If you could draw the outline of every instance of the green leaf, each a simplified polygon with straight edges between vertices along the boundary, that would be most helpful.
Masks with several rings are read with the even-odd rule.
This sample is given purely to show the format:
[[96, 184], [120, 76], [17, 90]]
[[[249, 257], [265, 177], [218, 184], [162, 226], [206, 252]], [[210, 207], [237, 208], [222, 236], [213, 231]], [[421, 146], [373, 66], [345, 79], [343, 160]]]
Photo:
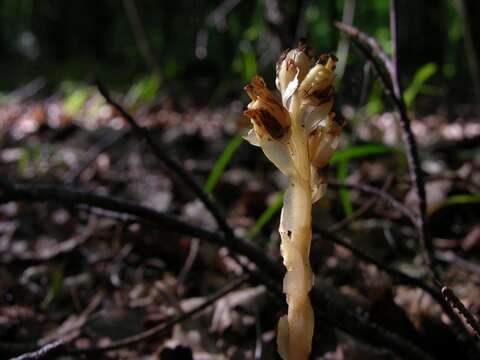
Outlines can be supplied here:
[[[350, 196], [350, 191], [346, 189], [340, 189], [340, 195], [342, 206], [346, 216], [349, 217], [353, 214], [353, 207], [352, 202]], [[344, 158], [338, 163], [337, 174], [337, 180], [344, 182], [348, 176], [348, 160]]]
[[20, 176], [25, 176], [27, 172], [30, 162], [30, 153], [29, 148], [25, 147], [21, 149], [21, 154], [18, 160], [17, 165], [17, 171]]
[[381, 144], [367, 144], [363, 145], [349, 147], [337, 151], [333, 156], [330, 161], [331, 165], [337, 164], [343, 161], [347, 161], [351, 159], [377, 155], [389, 154], [398, 152], [401, 150]]
[[433, 63], [428, 63], [424, 65], [416, 72], [410, 85], [404, 92], [404, 99], [408, 110], [412, 110], [411, 109], [417, 96], [421, 91], [424, 84], [428, 80], [437, 72], [437, 65]]
[[[338, 166], [337, 171], [337, 179], [340, 181], [344, 181], [348, 175], [348, 164], [349, 160], [359, 158], [376, 155], [391, 154], [399, 151], [398, 149], [381, 144], [365, 144], [367, 145], [354, 146], [339, 150], [334, 154], [330, 162], [330, 164]], [[346, 189], [341, 189], [340, 192], [341, 203], [346, 216], [348, 217], [353, 214], [353, 207], [350, 195], [350, 191]]]
[[159, 76], [155, 74], [151, 74], [142, 78], [131, 87], [126, 95], [126, 99], [127, 103], [131, 106], [137, 106], [146, 103], [152, 102], [157, 94], [160, 88], [161, 80]]
[[87, 88], [83, 87], [80, 87], [70, 92], [66, 97], [64, 101], [64, 110], [68, 115], [73, 116], [80, 111], [83, 106], [89, 97], [89, 92]]
[[440, 203], [431, 207], [428, 212], [430, 216], [437, 211], [446, 207], [457, 205], [464, 205], [471, 204], [480, 203], [480, 195], [476, 194], [462, 194], [460, 195], [454, 195], [447, 198]]
[[283, 203], [283, 193], [279, 193], [276, 197], [274, 201], [270, 205], [260, 216], [257, 220], [253, 227], [248, 231], [247, 236], [246, 234], [247, 239], [251, 239], [260, 233], [263, 228], [272, 218], [274, 216], [281, 210]]
[[53, 272], [50, 286], [46, 295], [44, 299], [40, 305], [41, 310], [46, 310], [49, 306], [58, 296], [59, 295], [62, 288], [63, 282], [63, 268], [58, 268], [53, 271]]
[[369, 115], [373, 115], [380, 114], [383, 110], [384, 107], [383, 102], [383, 88], [378, 81], [375, 81], [373, 85], [372, 89], [367, 102], [365, 105], [365, 109], [367, 114]]
[[255, 53], [251, 52], [245, 52], [242, 54], [243, 62], [243, 72], [244, 80], [246, 81], [250, 81], [253, 76], [257, 73], [257, 63]]
[[203, 190], [207, 193], [211, 194], [221, 177], [226, 167], [232, 158], [238, 148], [243, 141], [243, 138], [238, 135], [233, 138], [230, 141], [227, 145], [224, 150], [215, 163], [210, 173], [206, 183]]

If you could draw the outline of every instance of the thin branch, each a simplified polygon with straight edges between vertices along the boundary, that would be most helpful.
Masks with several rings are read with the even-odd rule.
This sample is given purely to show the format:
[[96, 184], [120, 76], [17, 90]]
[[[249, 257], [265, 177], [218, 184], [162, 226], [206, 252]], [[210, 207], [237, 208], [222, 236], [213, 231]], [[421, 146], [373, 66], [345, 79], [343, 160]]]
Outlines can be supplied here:
[[[4, 178], [0, 178], [0, 203], [10, 201], [45, 202], [56, 203], [74, 207], [85, 206], [89, 209], [102, 209], [111, 214], [118, 214], [126, 220], [136, 221], [154, 226], [163, 226], [170, 230], [211, 242], [219, 246], [226, 246], [230, 250], [246, 257], [256, 265], [260, 272], [264, 273], [272, 280], [277, 282], [282, 278], [284, 270], [281, 265], [272, 261], [258, 248], [242, 239], [238, 239], [234, 242], [226, 242], [225, 237], [220, 234], [199, 228], [160, 212], [142, 206], [121, 201], [111, 197], [64, 188], [60, 186], [14, 185]], [[349, 308], [346, 298], [335, 289], [325, 284], [317, 285], [312, 290], [311, 294], [314, 306], [319, 312], [324, 320], [344, 331], [356, 337], [383, 344], [408, 359], [431, 359], [431, 357], [411, 343], [375, 324]], [[272, 289], [271, 281], [261, 276], [259, 280]], [[274, 292], [279, 295], [282, 293], [274, 288]]]
[[66, 256], [73, 253], [76, 249], [85, 243], [89, 239], [90, 239], [95, 230], [96, 222], [94, 221], [89, 221], [89, 224], [76, 235], [66, 240], [52, 246], [39, 253], [35, 251], [31, 251], [25, 250], [21, 252], [15, 252], [11, 251], [7, 253], [8, 255], [6, 261], [0, 261], [3, 264], [13, 264], [25, 266], [43, 263], [55, 260]]
[[218, 246], [225, 246], [234, 252], [245, 256], [249, 259], [258, 267], [264, 271], [270, 276], [277, 280], [281, 278], [282, 272], [279, 266], [268, 258], [264, 254], [261, 250], [245, 240], [230, 241], [223, 236], [215, 232], [211, 232], [195, 226], [171, 216], [146, 207], [118, 200], [109, 196], [99, 195], [93, 193], [71, 189], [60, 186], [40, 185], [34, 186], [13, 184], [4, 178], [0, 178], [0, 203], [14, 200], [23, 201], [41, 202], [43, 201], [61, 204], [65, 206], [69, 206], [76, 207], [81, 205], [98, 208], [116, 213], [127, 214], [147, 221], [154, 224], [159, 224], [170, 230], [178, 232], [193, 237], [201, 238]]
[[227, 223], [219, 207], [202, 189], [197, 183], [192, 175], [187, 171], [176, 161], [168, 156], [166, 152], [161, 147], [153, 138], [147, 128], [143, 127], [135, 120], [133, 116], [126, 111], [120, 104], [113, 100], [105, 86], [97, 79], [96, 84], [99, 91], [108, 103], [116, 109], [121, 115], [132, 127], [139, 137], [145, 140], [154, 154], [165, 166], [169, 171], [179, 179], [198, 197], [215, 219], [219, 227], [227, 236], [233, 238], [233, 233], [230, 227]]
[[478, 0], [457, 0], [454, 1], [461, 19], [460, 23], [462, 24], [464, 39], [465, 52], [469, 65], [477, 102], [480, 103], [480, 46], [478, 42], [478, 38], [479, 32], [474, 29], [478, 27], [476, 18], [480, 10], [480, 8]]
[[[355, 28], [341, 23], [335, 23], [337, 28], [349, 36], [360, 51], [371, 63], [374, 70], [384, 86], [385, 92], [398, 112], [402, 129], [402, 138], [404, 143], [412, 186], [417, 197], [418, 205], [418, 217], [417, 226], [422, 254], [424, 261], [434, 283], [441, 289], [444, 287], [441, 282], [437, 271], [433, 245], [429, 232], [426, 213], [427, 206], [426, 199], [425, 183], [415, 137], [412, 130], [397, 75], [393, 75], [399, 70], [396, 64], [398, 57], [396, 54], [395, 64], [385, 53], [376, 40]], [[468, 333], [460, 319], [454, 311], [449, 311], [449, 318], [461, 333], [462, 337]], [[392, 41], [396, 41], [397, 28], [396, 9], [394, 6], [390, 13], [395, 17], [391, 22], [391, 26], [394, 27]], [[386, 69], [389, 77], [382, 71], [382, 66]], [[445, 304], [452, 306], [449, 302]], [[395, 44], [395, 50], [398, 44]], [[469, 315], [474, 319], [473, 315]]]
[[72, 354], [79, 355], [96, 353], [100, 353], [130, 346], [140, 342], [145, 341], [159, 335], [163, 334], [168, 331], [174, 326], [196, 315], [207, 308], [212, 305], [218, 300], [241, 286], [248, 280], [248, 276], [244, 276], [234, 280], [216, 292], [207, 297], [205, 301], [191, 310], [174, 317], [167, 321], [159, 324], [143, 332], [123, 339], [114, 341], [107, 345], [103, 346], [96, 346], [84, 349], [72, 349], [66, 352]]
[[[343, 77], [348, 59], [350, 43], [345, 35], [342, 35], [337, 48], [336, 55], [339, 60], [336, 66], [337, 81], [340, 81]], [[342, 22], [343, 24], [352, 25], [354, 18], [356, 4], [356, 0], [346, 0], [344, 3], [344, 7], [343, 11]]]
[[[310, 296], [312, 300], [312, 305], [317, 309], [326, 309], [318, 314], [321, 318], [323, 326], [330, 325], [343, 331], [349, 334], [355, 334], [355, 337], [371, 342], [379, 344], [391, 349], [405, 359], [420, 359], [424, 360], [428, 359], [433, 360], [432, 356], [409, 341], [403, 338], [391, 331], [379, 325], [368, 320], [368, 314], [361, 314], [356, 307], [352, 307], [352, 302], [345, 303], [345, 299], [338, 295], [338, 293], [327, 291], [330, 287], [323, 282], [320, 287], [317, 280], [317, 286], [313, 288]], [[339, 312], [340, 307], [344, 309]]]
[[[260, 272], [254, 273], [244, 261], [237, 256], [237, 245], [252, 250], [251, 255], [255, 255], [255, 259], [259, 261], [268, 261], [268, 258], [259, 256], [261, 253], [259, 249], [249, 246], [250, 244], [237, 238], [218, 205], [209, 194], [205, 193], [198, 183], [194, 180], [194, 176], [190, 173], [174, 159], [170, 158], [166, 152], [153, 138], [147, 128], [141, 126], [130, 113], [125, 110], [120, 104], [112, 99], [108, 91], [102, 83], [97, 78], [96, 83], [99, 91], [108, 103], [116, 109], [132, 127], [139, 137], [145, 140], [154, 154], [164, 165], [170, 172], [173, 175], [179, 179], [195, 194], [215, 219], [219, 228], [224, 234], [223, 242], [227, 249], [232, 250], [231, 257], [242, 267], [244, 271], [257, 278], [265, 276]], [[266, 264], [267, 268], [271, 271], [270, 275], [278, 276], [278, 270], [270, 264]], [[274, 285], [270, 284], [272, 289], [278, 288]], [[266, 277], [263, 281], [267, 282], [270, 280]]]
[[389, 12], [391, 40], [392, 52], [390, 76], [391, 76], [392, 82], [394, 89], [395, 96], [400, 99], [402, 96], [402, 90], [400, 82], [399, 73], [398, 50], [398, 23], [397, 19], [398, 9], [398, 4], [397, 0], [390, 0]]
[[390, 0], [390, 27], [392, 46], [392, 57], [390, 74], [395, 96], [398, 100], [398, 110], [402, 127], [402, 135], [404, 144], [407, 151], [407, 160], [409, 164], [410, 176], [413, 183], [418, 202], [419, 222], [419, 226], [421, 234], [420, 240], [422, 248], [422, 252], [425, 262], [431, 273], [433, 280], [439, 282], [439, 275], [436, 266], [433, 244], [429, 232], [427, 221], [428, 221], [426, 213], [427, 205], [424, 177], [415, 137], [411, 128], [411, 122], [408, 116], [403, 96], [399, 75], [398, 36], [398, 0]]
[[[347, 216], [338, 222], [329, 227], [328, 230], [332, 232], [336, 232], [354, 222], [372, 208], [378, 201], [378, 197], [371, 197], [366, 201], [357, 209], [349, 216]], [[391, 185], [393, 178], [392, 176], [388, 176], [381, 189], [378, 190], [386, 193], [386, 189]]]
[[[420, 279], [413, 277], [398, 270], [390, 267], [379, 261], [350, 243], [342, 239], [333, 232], [321, 229], [317, 226], [313, 226], [314, 231], [326, 239], [347, 249], [355, 256], [362, 261], [373, 264], [380, 270], [391, 276], [393, 280], [400, 284], [419, 288], [423, 290], [428, 294], [440, 305], [447, 316], [455, 322], [455, 328], [462, 328], [462, 324], [458, 322], [459, 318], [452, 314], [452, 307], [444, 301], [445, 296], [443, 293], [432, 287]], [[466, 319], [468, 317], [464, 315]]]
[[313, 225], [314, 232], [319, 234], [326, 239], [347, 249], [355, 256], [361, 260], [375, 265], [378, 269], [383, 271], [402, 284], [417, 287], [424, 290], [435, 298], [440, 293], [438, 292], [423, 281], [417, 278], [412, 277], [398, 270], [391, 268], [377, 260], [368, 254], [359, 249], [352, 244], [342, 239], [334, 233], [330, 231], [324, 230], [315, 225]]
[[78, 179], [86, 169], [88, 169], [91, 164], [96, 161], [96, 160], [100, 155], [108, 150], [129, 135], [130, 131], [128, 130], [120, 130], [122, 131], [114, 132], [108, 131], [99, 141], [90, 148], [85, 156], [85, 158], [79, 166], [69, 171], [65, 177], [65, 183], [67, 184], [76, 183]]
[[363, 193], [368, 194], [374, 195], [384, 200], [388, 203], [393, 207], [399, 211], [411, 221], [415, 225], [418, 223], [413, 213], [404, 205], [397, 200], [392, 196], [386, 192], [381, 189], [369, 185], [363, 184], [359, 184], [346, 182], [342, 182], [334, 179], [329, 179], [328, 182], [329, 186], [336, 188], [346, 188], [358, 191]]
[[160, 67], [147, 36], [144, 25], [141, 18], [136, 5], [135, 0], [123, 0], [123, 2], [127, 16], [131, 26], [139, 49], [147, 65], [159, 76], [161, 75]]
[[[428, 230], [426, 212], [426, 201], [425, 184], [416, 142], [410, 123], [403, 98], [396, 95], [400, 89], [397, 76], [391, 74], [396, 73], [395, 67], [376, 40], [355, 28], [341, 23], [336, 23], [337, 28], [349, 36], [350, 36], [359, 49], [372, 64], [373, 68], [382, 82], [386, 90], [385, 92], [399, 113], [400, 122], [402, 129], [402, 137], [406, 151], [407, 161], [409, 165], [409, 172], [412, 185], [418, 201], [418, 215], [417, 226], [422, 253], [425, 263], [431, 274], [433, 279], [438, 279], [438, 274], [435, 265], [435, 260], [433, 254], [433, 245]], [[388, 77], [381, 68], [382, 66], [387, 69]], [[380, 60], [381, 64], [377, 61]]]
[[67, 341], [63, 339], [60, 339], [47, 344], [42, 347], [36, 351], [27, 353], [10, 359], [11, 360], [38, 360], [51, 358], [53, 356], [59, 354], [63, 352]]
[[446, 301], [453, 307], [464, 317], [466, 321], [471, 327], [474, 330], [476, 337], [480, 339], [480, 325], [476, 319], [455, 294], [451, 288], [444, 286], [441, 291], [443, 296], [444, 296]]
[[391, 60], [386, 53], [383, 48], [376, 39], [362, 32], [354, 26], [340, 22], [335, 22], [335, 26], [345, 34], [351, 38], [358, 39], [359, 42], [364, 44], [373, 51], [376, 57], [379, 58], [384, 65], [387, 71], [388, 71], [390, 75], [393, 68], [393, 65]]

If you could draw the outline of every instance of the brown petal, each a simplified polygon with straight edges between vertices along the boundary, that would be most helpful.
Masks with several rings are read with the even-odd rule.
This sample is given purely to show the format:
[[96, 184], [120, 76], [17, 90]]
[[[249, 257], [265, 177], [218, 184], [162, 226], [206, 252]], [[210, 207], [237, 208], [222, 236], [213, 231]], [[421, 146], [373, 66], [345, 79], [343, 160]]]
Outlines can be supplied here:
[[285, 126], [275, 117], [269, 112], [265, 109], [247, 109], [244, 113], [244, 115], [249, 117], [255, 122], [258, 131], [259, 127], [263, 133], [258, 134], [260, 137], [267, 136], [272, 139], [277, 140], [281, 139], [289, 130], [289, 126]]

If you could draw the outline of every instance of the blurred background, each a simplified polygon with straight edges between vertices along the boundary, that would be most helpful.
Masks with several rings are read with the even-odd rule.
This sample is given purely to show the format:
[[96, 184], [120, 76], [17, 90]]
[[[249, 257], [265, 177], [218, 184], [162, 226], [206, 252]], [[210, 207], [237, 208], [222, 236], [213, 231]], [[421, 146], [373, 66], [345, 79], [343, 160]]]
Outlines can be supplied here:
[[[278, 229], [279, 214], [287, 181], [258, 150], [240, 137], [251, 124], [242, 114], [248, 99], [242, 88], [258, 73], [274, 88], [275, 64], [281, 52], [305, 36], [316, 52], [337, 54], [334, 112], [345, 122], [338, 150], [330, 162], [326, 195], [314, 206], [313, 222], [320, 228], [340, 236], [380, 262], [423, 281], [429, 276], [423, 263], [416, 228], [416, 196], [412, 186], [397, 114], [367, 61], [333, 25], [337, 21], [351, 24], [375, 38], [390, 55], [389, 0], [221, 0], [79, 0], [0, 0], [0, 359], [37, 349], [42, 339], [60, 339], [74, 316], [78, 332], [70, 344], [79, 350], [136, 335], [160, 324], [243, 273], [225, 250], [186, 235], [110, 210], [43, 197], [46, 202], [34, 202], [20, 191], [13, 197], [10, 181], [34, 192], [46, 184], [63, 189], [100, 194], [179, 218], [195, 226], [217, 232], [216, 222], [185, 184], [176, 180], [114, 107], [101, 96], [93, 80], [100, 79], [119, 103], [183, 166], [209, 196], [215, 198], [236, 235], [258, 247], [273, 260], [281, 264]], [[480, 315], [480, 120], [480, 0], [402, 0], [398, 15], [399, 64], [404, 100], [418, 146], [426, 185], [428, 225], [443, 278], [478, 319]], [[400, 285], [377, 268], [324, 236], [314, 234], [310, 259], [315, 276], [331, 284], [362, 317], [414, 342], [437, 359], [467, 358], [453, 328], [445, 321], [438, 303], [416, 287]], [[179, 324], [175, 330], [109, 354], [121, 359], [192, 359], [158, 355], [180, 344], [198, 359], [254, 359], [276, 359], [275, 329], [279, 315], [285, 311], [280, 300], [253, 281], [198, 318]], [[382, 347], [369, 347], [322, 321], [314, 351], [326, 359], [399, 359]], [[396, 199], [404, 209], [358, 189], [366, 184]]]
[[[320, 51], [337, 53], [340, 36], [332, 22], [351, 18], [356, 26], [375, 37], [389, 52], [388, 1], [382, 0], [345, 1], [339, 0], [311, 1], [276, 0], [254, 1], [229, 0], [219, 1], [180, 0], [176, 1], [88, 0], [79, 2], [20, 0], [0, 0], [0, 91], [5, 94], [36, 79], [45, 81], [48, 89], [64, 89], [73, 83], [86, 83], [94, 73], [119, 89], [128, 89], [135, 85], [144, 86], [148, 96], [166, 94], [191, 97], [198, 104], [219, 104], [239, 97], [243, 84], [259, 71], [272, 81], [273, 65], [282, 49], [292, 47], [300, 37], [307, 37], [311, 45]], [[430, 101], [447, 105], [473, 101], [478, 73], [478, 60], [469, 61], [478, 54], [480, 26], [477, 21], [466, 21], [465, 16], [475, 20], [474, 10], [479, 11], [475, 0], [437, 0], [411, 1], [401, 2], [399, 47], [402, 82], [406, 85], [416, 80], [424, 80], [418, 91], [420, 97], [431, 97]], [[356, 102], [360, 97], [364, 60], [355, 55], [348, 57], [343, 95]], [[462, 8], [469, 6], [470, 10], [462, 12]]]

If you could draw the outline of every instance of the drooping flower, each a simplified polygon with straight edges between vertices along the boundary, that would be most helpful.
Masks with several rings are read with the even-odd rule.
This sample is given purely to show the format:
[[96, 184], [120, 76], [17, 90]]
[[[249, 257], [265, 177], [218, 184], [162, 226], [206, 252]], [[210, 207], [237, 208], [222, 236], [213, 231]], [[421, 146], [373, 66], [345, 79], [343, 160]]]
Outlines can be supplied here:
[[269, 140], [281, 140], [288, 132], [291, 124], [291, 120], [288, 111], [282, 105], [273, 95], [266, 85], [264, 81], [260, 76], [256, 75], [252, 80], [244, 89], [252, 100], [245, 111], [243, 115], [250, 117], [253, 123], [255, 131], [259, 138], [265, 138]]

